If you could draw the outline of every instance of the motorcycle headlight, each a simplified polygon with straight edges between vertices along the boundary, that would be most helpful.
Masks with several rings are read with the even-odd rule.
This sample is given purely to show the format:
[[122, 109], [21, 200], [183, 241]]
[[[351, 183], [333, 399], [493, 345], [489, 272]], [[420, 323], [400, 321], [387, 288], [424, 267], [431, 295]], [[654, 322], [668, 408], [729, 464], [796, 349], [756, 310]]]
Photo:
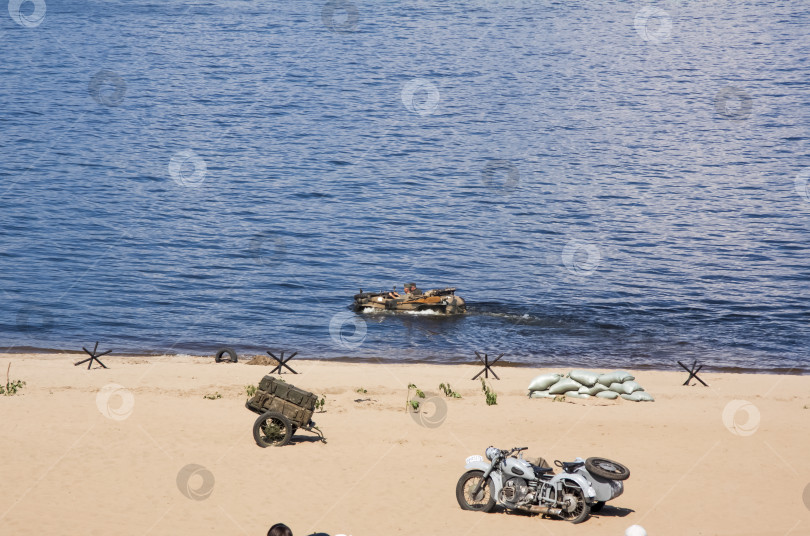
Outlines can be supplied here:
[[499, 453], [499, 449], [491, 446], [486, 449], [485, 454], [488, 460], [492, 461], [497, 457]]

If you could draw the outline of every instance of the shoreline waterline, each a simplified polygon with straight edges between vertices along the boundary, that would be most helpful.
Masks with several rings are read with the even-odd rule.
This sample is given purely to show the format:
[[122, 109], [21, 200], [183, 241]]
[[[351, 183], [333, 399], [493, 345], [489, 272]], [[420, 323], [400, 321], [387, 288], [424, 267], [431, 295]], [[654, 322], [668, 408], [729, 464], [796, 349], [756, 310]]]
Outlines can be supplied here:
[[[319, 357], [308, 355], [295, 359], [291, 363], [323, 362], [336, 363], [382, 365], [426, 365], [446, 367], [463, 366], [483, 367], [483, 362], [457, 357], [446, 358], [440, 361], [428, 358], [361, 356], [340, 355]], [[675, 361], [672, 368], [665, 368], [642, 364], [618, 363], [614, 366], [569, 365], [551, 362], [543, 362], [533, 363], [510, 361], [503, 357], [494, 365], [495, 371], [499, 368], [548, 369], [559, 369], [608, 370], [623, 369], [654, 372], [680, 372], [687, 374]], [[799, 376], [810, 375], [810, 368], [788, 368], [766, 369], [715, 366], [699, 361], [697, 365], [704, 365], [700, 373]], [[25, 359], [50, 359], [66, 356], [74, 357], [86, 355], [83, 350], [25, 347], [19, 347], [0, 351], [0, 358], [21, 357]], [[112, 359], [118, 357], [147, 359], [188, 357], [196, 360], [213, 359], [217, 351], [226, 347], [219, 347], [208, 353], [145, 351], [114, 351], [105, 358]], [[264, 354], [251, 352], [241, 353], [235, 348], [240, 363], [244, 364], [254, 358], [270, 356]], [[691, 361], [685, 359], [684, 364], [688, 366], [692, 365]], [[490, 354], [491, 359], [498, 354]]]

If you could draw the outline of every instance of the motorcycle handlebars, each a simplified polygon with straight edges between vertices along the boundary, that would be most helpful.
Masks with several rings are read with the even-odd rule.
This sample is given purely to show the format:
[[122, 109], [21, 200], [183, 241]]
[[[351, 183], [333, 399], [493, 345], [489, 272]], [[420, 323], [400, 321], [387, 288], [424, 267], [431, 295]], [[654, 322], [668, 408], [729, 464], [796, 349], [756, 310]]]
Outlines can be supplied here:
[[[524, 450], [528, 450], [528, 447], [515, 447], [510, 450], [506, 450], [498, 449], [493, 446], [491, 446], [486, 449], [487, 457], [488, 459], [493, 460], [497, 457], [500, 458], [506, 458], [510, 456], [515, 453], [518, 453]], [[494, 449], [498, 454], [490, 454], [490, 451]]]

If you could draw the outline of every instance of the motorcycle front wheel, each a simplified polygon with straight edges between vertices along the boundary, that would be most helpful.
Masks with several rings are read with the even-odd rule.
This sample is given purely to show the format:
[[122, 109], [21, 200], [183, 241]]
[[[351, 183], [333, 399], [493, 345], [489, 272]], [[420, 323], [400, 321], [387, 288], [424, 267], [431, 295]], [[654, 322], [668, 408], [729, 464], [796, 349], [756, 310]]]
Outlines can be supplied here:
[[561, 518], [574, 524], [580, 523], [584, 521], [589, 517], [591, 508], [586, 502], [584, 496], [583, 491], [578, 487], [568, 486], [564, 486], [562, 500], [562, 512], [560, 515]]
[[[457, 500], [462, 509], [476, 511], [489, 512], [495, 506], [495, 499], [493, 495], [492, 483], [490, 479], [482, 483], [484, 473], [479, 470], [471, 470], [462, 475], [457, 484], [456, 493]], [[473, 496], [474, 488], [481, 483], [480, 490]]]

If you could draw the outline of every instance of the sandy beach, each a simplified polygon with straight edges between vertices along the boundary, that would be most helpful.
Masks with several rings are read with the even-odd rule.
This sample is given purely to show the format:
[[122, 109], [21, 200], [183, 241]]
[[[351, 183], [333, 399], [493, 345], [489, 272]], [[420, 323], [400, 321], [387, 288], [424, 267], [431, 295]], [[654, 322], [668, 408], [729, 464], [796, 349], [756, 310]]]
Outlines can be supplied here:
[[[810, 432], [810, 380], [809, 376], [700, 374], [710, 387], [682, 386], [686, 372], [632, 371], [656, 402], [527, 399], [528, 381], [548, 369], [495, 367], [502, 380], [490, 380], [499, 402], [487, 407], [479, 382], [470, 380], [480, 367], [466, 366], [366, 364], [292, 360], [298, 375], [285, 374], [286, 381], [325, 397], [324, 411], [313, 417], [328, 438], [326, 445], [302, 431], [288, 447], [262, 449], [255, 444], [250, 431], [255, 415], [244, 408], [246, 385], [256, 384], [271, 367], [213, 363], [213, 359], [187, 356], [139, 357], [104, 356], [109, 369], [74, 367], [81, 354], [35, 355], [7, 354], [0, 357], [0, 372], [12, 363], [10, 377], [28, 382], [17, 396], [1, 397], [0, 523], [4, 534], [174, 535], [179, 534], [263, 535], [274, 522], [286, 522], [297, 536], [317, 533], [354, 535], [407, 534], [489, 535], [493, 534], [622, 535], [629, 525], [642, 525], [650, 535], [810, 535], [810, 462], [807, 455]], [[632, 470], [623, 494], [581, 525], [500, 510], [487, 514], [460, 510], [453, 493], [467, 456], [481, 453], [488, 446], [529, 446], [528, 455], [570, 461], [577, 457], [602, 456], [620, 461]], [[404, 411], [410, 382], [434, 397], [441, 382], [448, 382], [464, 398], [444, 399], [446, 410], [420, 415]], [[734, 399], [751, 403], [735, 412]]]

